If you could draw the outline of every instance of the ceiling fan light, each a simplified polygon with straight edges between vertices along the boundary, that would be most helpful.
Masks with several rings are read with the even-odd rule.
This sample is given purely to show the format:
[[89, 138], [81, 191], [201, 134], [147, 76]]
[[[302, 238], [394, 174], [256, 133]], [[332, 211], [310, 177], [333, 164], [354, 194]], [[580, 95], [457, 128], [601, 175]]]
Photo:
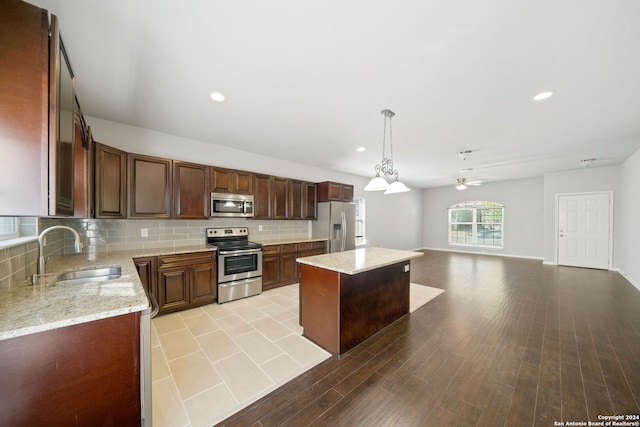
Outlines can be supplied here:
[[541, 101], [550, 98], [553, 94], [553, 92], [549, 91], [544, 91], [535, 95], [533, 99], [535, 101]]
[[466, 190], [468, 187], [464, 184], [462, 184], [460, 183], [455, 186], [456, 190], [461, 190], [459, 191]]
[[365, 188], [363, 189], [366, 191], [383, 191], [388, 189], [389, 188], [389, 184], [388, 183], [384, 178], [380, 176], [375, 176], [377, 177], [372, 178]]

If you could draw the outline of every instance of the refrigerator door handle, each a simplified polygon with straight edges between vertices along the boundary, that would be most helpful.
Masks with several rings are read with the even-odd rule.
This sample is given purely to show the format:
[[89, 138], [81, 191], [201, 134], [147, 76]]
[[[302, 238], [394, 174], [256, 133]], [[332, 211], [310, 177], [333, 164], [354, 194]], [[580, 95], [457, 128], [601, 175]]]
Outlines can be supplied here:
[[341, 251], [345, 251], [346, 241], [346, 224], [346, 215], [344, 211], [342, 211], [341, 214], [341, 219], [342, 223], [341, 226], [342, 230], [341, 237]]

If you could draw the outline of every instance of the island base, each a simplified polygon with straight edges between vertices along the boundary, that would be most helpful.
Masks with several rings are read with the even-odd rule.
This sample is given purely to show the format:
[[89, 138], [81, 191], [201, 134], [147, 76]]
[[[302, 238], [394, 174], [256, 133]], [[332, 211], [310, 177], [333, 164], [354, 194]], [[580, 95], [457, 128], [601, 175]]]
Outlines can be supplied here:
[[409, 260], [351, 275], [305, 264], [299, 264], [300, 280], [300, 323], [304, 330], [303, 335], [333, 354], [341, 356], [396, 320], [409, 313], [410, 274], [409, 269]]

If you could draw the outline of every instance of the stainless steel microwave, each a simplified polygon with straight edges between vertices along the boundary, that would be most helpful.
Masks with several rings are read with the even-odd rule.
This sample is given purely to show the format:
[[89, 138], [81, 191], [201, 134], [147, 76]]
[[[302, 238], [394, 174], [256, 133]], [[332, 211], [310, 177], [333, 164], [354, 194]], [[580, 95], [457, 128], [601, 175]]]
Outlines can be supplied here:
[[252, 218], [254, 217], [254, 196], [252, 195], [217, 193], [211, 193], [211, 217], [229, 217]]

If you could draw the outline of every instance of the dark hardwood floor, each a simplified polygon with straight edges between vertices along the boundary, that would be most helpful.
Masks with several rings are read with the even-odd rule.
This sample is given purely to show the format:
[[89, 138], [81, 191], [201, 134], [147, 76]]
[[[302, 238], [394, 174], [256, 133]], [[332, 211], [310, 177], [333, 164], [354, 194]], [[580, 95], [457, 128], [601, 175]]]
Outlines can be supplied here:
[[627, 415], [640, 414], [640, 292], [616, 272], [565, 267], [543, 266], [540, 261], [431, 251], [426, 251], [425, 256], [411, 262], [411, 281], [447, 290], [413, 313], [404, 317], [339, 359], [332, 357], [219, 424], [229, 426], [549, 426], [562, 421], [599, 421], [598, 415]]

